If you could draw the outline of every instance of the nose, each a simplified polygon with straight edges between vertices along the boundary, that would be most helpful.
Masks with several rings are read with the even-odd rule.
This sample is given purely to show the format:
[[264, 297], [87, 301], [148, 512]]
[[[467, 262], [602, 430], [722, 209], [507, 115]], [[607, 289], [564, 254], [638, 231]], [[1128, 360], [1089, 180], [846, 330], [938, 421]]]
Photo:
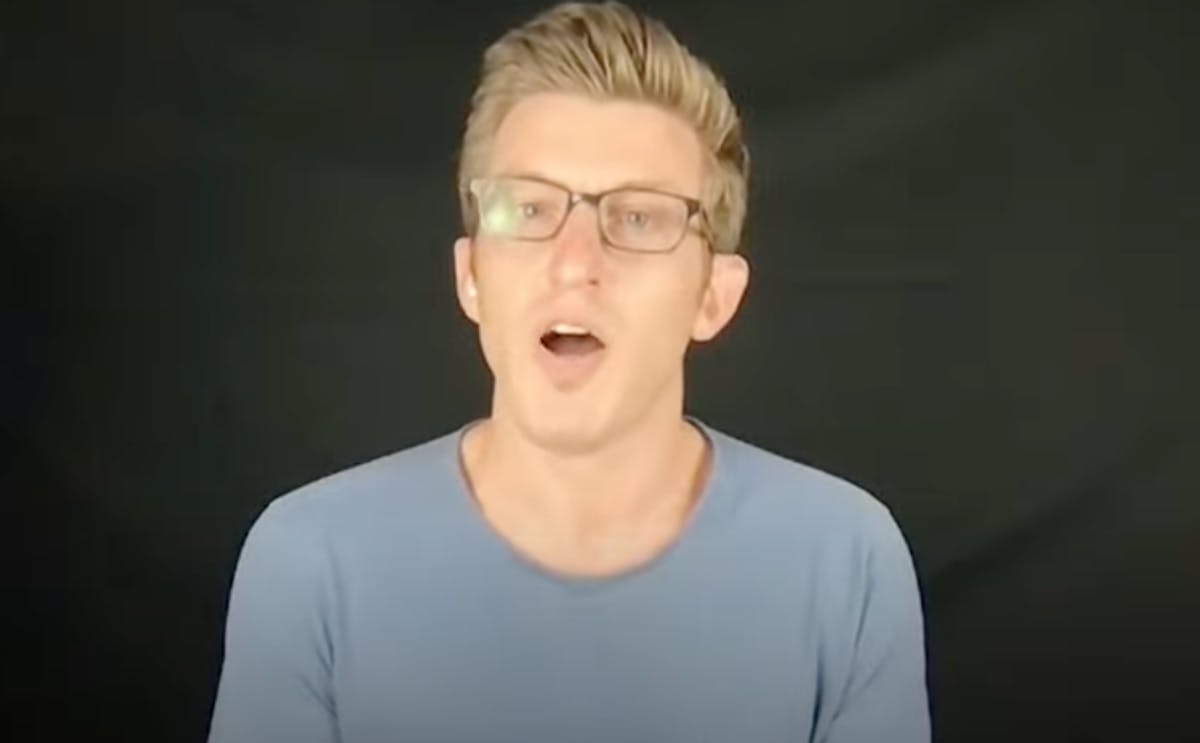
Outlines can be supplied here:
[[582, 201], [575, 204], [552, 243], [549, 269], [551, 281], [558, 287], [584, 286], [598, 283], [603, 266], [605, 251], [599, 231], [596, 208], [592, 205]]

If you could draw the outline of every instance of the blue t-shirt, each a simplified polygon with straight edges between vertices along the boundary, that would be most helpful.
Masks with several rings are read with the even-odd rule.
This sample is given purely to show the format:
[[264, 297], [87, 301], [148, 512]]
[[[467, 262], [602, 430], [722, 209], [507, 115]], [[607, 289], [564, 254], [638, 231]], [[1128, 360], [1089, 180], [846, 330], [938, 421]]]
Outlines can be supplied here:
[[670, 548], [636, 570], [612, 577], [586, 579], [547, 572], [515, 551], [483, 521], [462, 474], [458, 448], [464, 429], [310, 484], [271, 503], [251, 527], [239, 559], [230, 596], [223, 663], [209, 735], [209, 743], [692, 743], [709, 740], [724, 743], [916, 743], [930, 740], [921, 606], [910, 552], [889, 511], [869, 494], [839, 479], [751, 446], [693, 420], [712, 445], [711, 473], [685, 529]]

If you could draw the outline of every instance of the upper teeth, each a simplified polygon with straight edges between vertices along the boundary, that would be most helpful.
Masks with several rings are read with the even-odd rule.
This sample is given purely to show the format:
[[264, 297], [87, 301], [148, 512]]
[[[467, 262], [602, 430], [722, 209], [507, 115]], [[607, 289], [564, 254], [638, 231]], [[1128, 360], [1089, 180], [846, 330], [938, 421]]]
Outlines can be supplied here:
[[551, 328], [552, 331], [558, 334], [583, 335], [588, 335], [589, 331], [582, 327], [565, 323], [556, 323]]

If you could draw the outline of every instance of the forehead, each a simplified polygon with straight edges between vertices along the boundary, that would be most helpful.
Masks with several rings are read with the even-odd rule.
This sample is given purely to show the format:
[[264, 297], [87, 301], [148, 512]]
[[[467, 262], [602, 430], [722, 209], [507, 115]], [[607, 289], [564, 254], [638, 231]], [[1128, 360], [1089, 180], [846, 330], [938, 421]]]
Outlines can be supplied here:
[[703, 148], [694, 130], [682, 119], [648, 103], [611, 100], [600, 101], [572, 94], [546, 93], [526, 97], [516, 104], [503, 120], [490, 147], [488, 174], [534, 174], [553, 179], [579, 191], [594, 192], [629, 184], [646, 185], [695, 197], [700, 193], [704, 168]]

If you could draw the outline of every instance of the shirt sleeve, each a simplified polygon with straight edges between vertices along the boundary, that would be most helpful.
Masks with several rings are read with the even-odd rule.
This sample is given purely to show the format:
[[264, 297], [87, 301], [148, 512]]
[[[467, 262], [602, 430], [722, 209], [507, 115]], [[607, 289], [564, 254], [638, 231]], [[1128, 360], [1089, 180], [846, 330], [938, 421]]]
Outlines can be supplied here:
[[332, 646], [328, 623], [330, 567], [322, 537], [315, 525], [304, 522], [277, 501], [267, 508], [253, 524], [243, 544], [232, 583], [226, 625], [223, 659], [208, 737], [210, 743], [333, 743], [338, 740], [335, 705], [331, 687]]
[[845, 690], [825, 730], [815, 731], [814, 743], [928, 743], [932, 737], [927, 693], [924, 626], [919, 589], [911, 555], [899, 528], [885, 509], [885, 518], [878, 520], [872, 545], [866, 557], [865, 588], [857, 629], [851, 668]]

